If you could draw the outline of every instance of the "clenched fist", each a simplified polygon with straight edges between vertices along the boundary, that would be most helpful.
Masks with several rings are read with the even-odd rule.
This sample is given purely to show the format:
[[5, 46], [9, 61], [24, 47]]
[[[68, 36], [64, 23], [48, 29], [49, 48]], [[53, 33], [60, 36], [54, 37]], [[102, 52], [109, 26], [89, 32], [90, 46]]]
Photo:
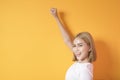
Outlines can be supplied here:
[[55, 8], [51, 8], [50, 11], [53, 16], [55, 17], [59, 16], [57, 14], [57, 9]]

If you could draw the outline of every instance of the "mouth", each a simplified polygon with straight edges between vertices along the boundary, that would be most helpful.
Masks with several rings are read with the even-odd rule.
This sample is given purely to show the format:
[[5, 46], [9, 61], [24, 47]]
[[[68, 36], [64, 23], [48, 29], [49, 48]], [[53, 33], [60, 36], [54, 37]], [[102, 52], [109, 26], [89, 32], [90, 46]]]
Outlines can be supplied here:
[[80, 53], [76, 54], [75, 53], [76, 57], [78, 57], [82, 54]]

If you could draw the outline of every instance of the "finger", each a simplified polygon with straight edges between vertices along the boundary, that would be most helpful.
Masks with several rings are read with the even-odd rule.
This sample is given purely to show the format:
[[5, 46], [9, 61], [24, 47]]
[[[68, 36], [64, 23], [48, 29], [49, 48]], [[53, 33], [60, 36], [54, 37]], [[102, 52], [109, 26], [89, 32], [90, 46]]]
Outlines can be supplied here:
[[49, 11], [53, 12], [56, 10], [52, 9]]

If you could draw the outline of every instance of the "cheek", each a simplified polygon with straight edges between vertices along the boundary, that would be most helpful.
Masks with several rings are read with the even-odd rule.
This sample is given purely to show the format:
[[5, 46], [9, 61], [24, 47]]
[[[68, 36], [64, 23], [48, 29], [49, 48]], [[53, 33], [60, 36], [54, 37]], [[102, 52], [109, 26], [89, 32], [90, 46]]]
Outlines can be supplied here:
[[88, 52], [89, 51], [89, 47], [85, 46], [81, 48], [81, 51], [84, 52]]
[[71, 49], [74, 51], [72, 52], [76, 52], [77, 49], [75, 48]]

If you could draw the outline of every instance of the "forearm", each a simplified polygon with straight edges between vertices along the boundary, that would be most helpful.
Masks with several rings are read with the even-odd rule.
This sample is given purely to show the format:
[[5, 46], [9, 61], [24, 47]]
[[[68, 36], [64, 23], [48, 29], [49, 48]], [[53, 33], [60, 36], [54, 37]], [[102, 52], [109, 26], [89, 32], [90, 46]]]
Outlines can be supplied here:
[[55, 19], [57, 23], [61, 33], [63, 38], [65, 42], [71, 41], [72, 43], [72, 40], [70, 36], [66, 30], [65, 31], [64, 26], [58, 16], [56, 17], [55, 18]]
[[72, 51], [72, 39], [70, 35], [67, 31], [62, 23], [62, 22], [58, 16], [57, 11], [57, 9], [53, 8], [51, 9], [51, 13], [55, 19], [57, 23], [61, 33], [64, 41], [68, 46]]

